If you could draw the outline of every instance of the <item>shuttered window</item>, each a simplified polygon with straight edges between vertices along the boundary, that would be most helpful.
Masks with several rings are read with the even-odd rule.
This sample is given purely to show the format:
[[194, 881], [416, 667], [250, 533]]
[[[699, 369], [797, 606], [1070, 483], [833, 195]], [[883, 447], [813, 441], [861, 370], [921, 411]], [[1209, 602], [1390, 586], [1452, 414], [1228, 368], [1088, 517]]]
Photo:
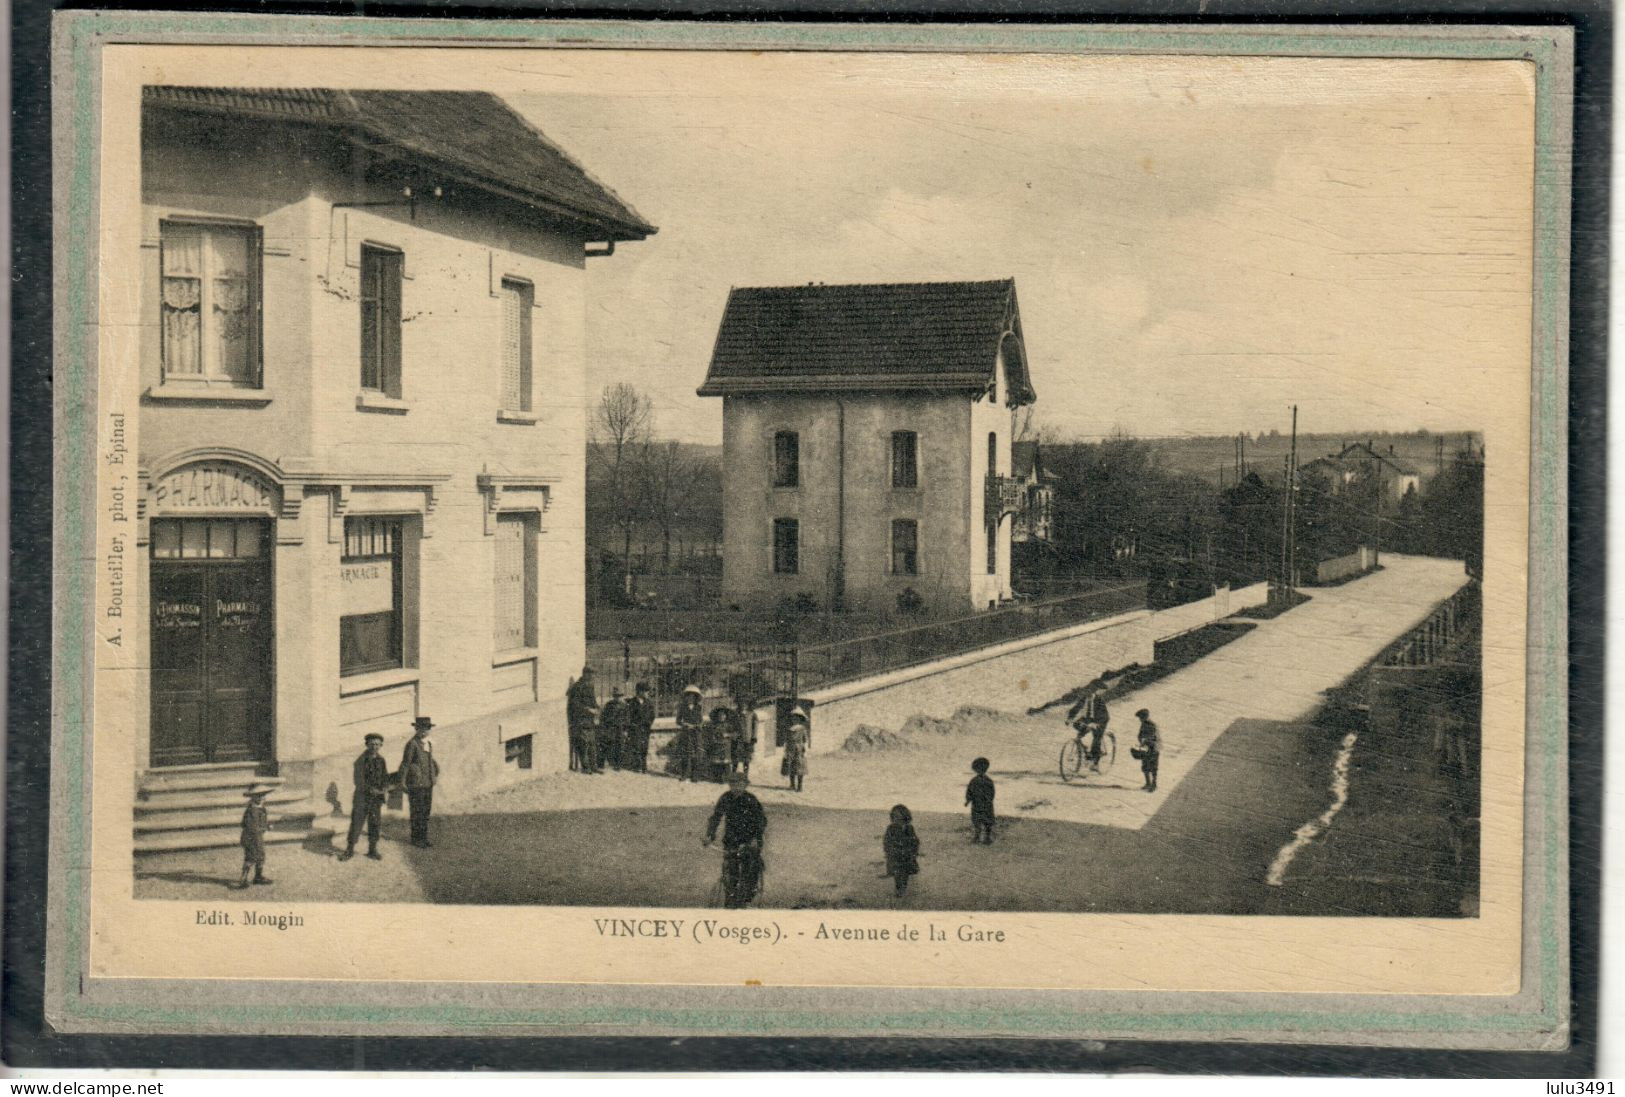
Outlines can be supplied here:
[[532, 515], [499, 515], [496, 525], [494, 572], [494, 649], [498, 652], [534, 647], [536, 643], [536, 580], [535, 522]]
[[918, 532], [917, 521], [910, 519], [896, 519], [891, 522], [891, 539], [892, 573], [896, 575], [918, 575]]
[[892, 487], [898, 489], [912, 489], [918, 487], [917, 434], [911, 431], [897, 431], [892, 434], [891, 462], [892, 468]]
[[504, 279], [501, 286], [502, 309], [501, 409], [526, 412], [532, 411], [531, 314], [534, 302], [534, 290], [530, 283], [515, 279]]
[[797, 574], [799, 569], [799, 524], [797, 519], [789, 518], [778, 518], [773, 521], [773, 571], [779, 574]]
[[363, 245], [361, 256], [361, 387], [397, 399], [401, 397], [401, 292], [404, 263], [401, 252]]

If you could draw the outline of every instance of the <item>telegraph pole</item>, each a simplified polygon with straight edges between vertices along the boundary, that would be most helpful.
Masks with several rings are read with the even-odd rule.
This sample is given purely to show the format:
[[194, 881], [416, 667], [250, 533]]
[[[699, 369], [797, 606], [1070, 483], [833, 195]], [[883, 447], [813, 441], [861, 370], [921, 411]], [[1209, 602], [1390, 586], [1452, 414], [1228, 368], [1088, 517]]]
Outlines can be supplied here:
[[1295, 589], [1297, 575], [1296, 556], [1296, 532], [1295, 528], [1297, 455], [1296, 448], [1297, 405], [1292, 406], [1292, 420], [1291, 445], [1289, 460], [1289, 587]]
[[1283, 455], [1283, 520], [1281, 554], [1281, 584], [1284, 594], [1289, 587], [1288, 570], [1288, 558], [1289, 532], [1291, 517], [1291, 499], [1290, 494], [1291, 464], [1289, 456]]

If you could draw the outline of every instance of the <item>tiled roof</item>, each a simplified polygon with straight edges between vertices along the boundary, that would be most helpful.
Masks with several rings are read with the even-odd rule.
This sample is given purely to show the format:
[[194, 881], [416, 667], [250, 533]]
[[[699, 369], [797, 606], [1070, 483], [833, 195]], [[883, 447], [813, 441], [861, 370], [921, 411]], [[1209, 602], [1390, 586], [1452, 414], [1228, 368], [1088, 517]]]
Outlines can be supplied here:
[[493, 94], [478, 92], [386, 90], [374, 91], [315, 88], [218, 88], [149, 86], [144, 89], [144, 103], [178, 109], [229, 114], [339, 128], [366, 144], [380, 143], [418, 161], [446, 170], [473, 184], [516, 199], [594, 230], [593, 239], [630, 240], [644, 238], [657, 230], [609, 188], [595, 179], [542, 133]]
[[1011, 475], [1017, 479], [1026, 479], [1036, 468], [1038, 482], [1048, 482], [1051, 478], [1043, 467], [1040, 452], [1040, 444], [1037, 440], [1013, 442], [1011, 448]]
[[1338, 460], [1359, 461], [1376, 460], [1387, 465], [1398, 475], [1411, 476], [1419, 474], [1415, 468], [1391, 454], [1384, 454], [1378, 451], [1370, 443], [1355, 443], [1344, 448], [1338, 456]]
[[1013, 333], [1005, 358], [1013, 402], [1030, 403], [1034, 398], [1022, 346], [1014, 281], [992, 281], [737, 288], [731, 291], [701, 395], [799, 391], [977, 391], [991, 383], [1001, 340], [1007, 331]]

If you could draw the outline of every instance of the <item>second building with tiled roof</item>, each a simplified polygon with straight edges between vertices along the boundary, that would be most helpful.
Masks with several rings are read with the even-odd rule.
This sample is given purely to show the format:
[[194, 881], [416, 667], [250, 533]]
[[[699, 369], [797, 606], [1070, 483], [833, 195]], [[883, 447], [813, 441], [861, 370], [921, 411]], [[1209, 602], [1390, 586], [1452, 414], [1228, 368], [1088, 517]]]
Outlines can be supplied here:
[[990, 608], [1010, 598], [1011, 519], [1020, 502], [1019, 486], [1010, 474], [1013, 411], [1034, 401], [1013, 280], [740, 288], [731, 291], [701, 395], [724, 399], [724, 602], [746, 609], [850, 610], [932, 616]]

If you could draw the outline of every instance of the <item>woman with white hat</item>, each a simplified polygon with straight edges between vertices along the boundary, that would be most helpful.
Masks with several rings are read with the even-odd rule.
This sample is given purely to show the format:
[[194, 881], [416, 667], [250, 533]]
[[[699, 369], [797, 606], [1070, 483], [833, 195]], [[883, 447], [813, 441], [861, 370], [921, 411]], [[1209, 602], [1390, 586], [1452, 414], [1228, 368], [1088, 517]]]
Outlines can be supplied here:
[[674, 751], [679, 778], [684, 780], [697, 781], [703, 747], [702, 725], [704, 724], [703, 695], [698, 685], [691, 684], [685, 687], [679, 700], [676, 717], [679, 728]]
[[781, 773], [789, 779], [789, 786], [792, 791], [801, 791], [807, 768], [807, 753], [810, 742], [810, 718], [805, 708], [797, 707], [789, 715], [784, 754], [781, 764]]

